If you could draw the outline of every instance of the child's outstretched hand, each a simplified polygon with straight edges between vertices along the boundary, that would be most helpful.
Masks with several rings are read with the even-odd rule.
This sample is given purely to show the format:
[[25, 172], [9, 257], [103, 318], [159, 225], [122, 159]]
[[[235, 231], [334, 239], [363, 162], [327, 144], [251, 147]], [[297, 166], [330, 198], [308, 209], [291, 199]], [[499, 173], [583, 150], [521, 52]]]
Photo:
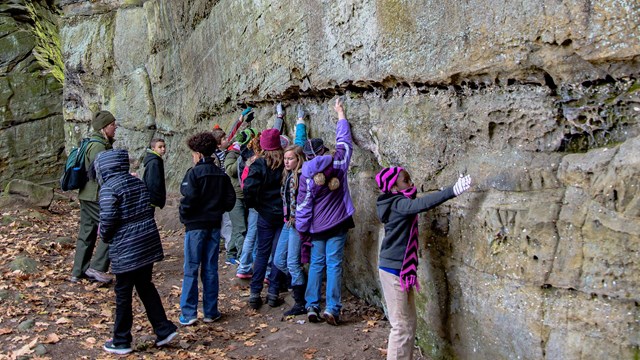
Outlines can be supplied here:
[[458, 196], [470, 188], [471, 184], [471, 179], [470, 175], [462, 176], [462, 174], [454, 185], [453, 189], [455, 196]]
[[334, 107], [335, 111], [337, 112], [339, 120], [340, 119], [345, 119], [343, 101], [344, 100], [340, 97], [339, 96], [336, 100]]

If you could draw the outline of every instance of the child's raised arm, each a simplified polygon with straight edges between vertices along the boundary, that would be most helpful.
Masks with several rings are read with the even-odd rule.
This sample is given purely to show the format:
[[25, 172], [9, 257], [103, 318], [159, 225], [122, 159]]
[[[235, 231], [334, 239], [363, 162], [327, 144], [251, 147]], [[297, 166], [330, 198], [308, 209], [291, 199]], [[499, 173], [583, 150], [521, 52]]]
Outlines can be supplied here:
[[346, 170], [349, 166], [353, 148], [352, 143], [352, 138], [350, 129], [350, 125], [346, 118], [343, 105], [343, 102], [341, 98], [337, 98], [334, 107], [338, 117], [338, 121], [336, 127], [336, 151], [334, 157], [333, 167], [339, 169]]
[[412, 215], [429, 210], [443, 203], [448, 200], [458, 196], [470, 188], [471, 184], [471, 178], [469, 174], [465, 176], [461, 176], [455, 184], [444, 189], [443, 190], [431, 193], [416, 199], [412, 199], [404, 198], [400, 199], [393, 204], [392, 210], [403, 215]]

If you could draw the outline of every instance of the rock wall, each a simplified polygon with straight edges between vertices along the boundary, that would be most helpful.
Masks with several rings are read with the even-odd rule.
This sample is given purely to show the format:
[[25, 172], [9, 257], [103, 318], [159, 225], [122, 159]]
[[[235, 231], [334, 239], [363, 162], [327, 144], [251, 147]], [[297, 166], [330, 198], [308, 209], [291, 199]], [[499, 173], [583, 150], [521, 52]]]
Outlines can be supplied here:
[[347, 95], [346, 105], [356, 144], [351, 171], [351, 190], [357, 208], [356, 223], [347, 244], [344, 277], [348, 289], [374, 303], [382, 304], [376, 269], [381, 227], [375, 215], [374, 173], [387, 164], [405, 165], [423, 192], [451, 184], [460, 172], [472, 173], [475, 185], [470, 192], [421, 216], [421, 291], [419, 297], [419, 344], [431, 358], [497, 359], [628, 358], [639, 357], [640, 207], [638, 191], [640, 168], [640, 36], [640, 3], [618, 0], [582, 1], [485, 0], [465, 2], [395, 0], [297, 1], [163, 0], [147, 1], [96, 1], [60, 0], [65, 17], [61, 32], [65, 62], [64, 115], [68, 146], [86, 131], [93, 110], [111, 110], [119, 121], [116, 146], [130, 149], [134, 161], [141, 159], [145, 145], [153, 136], [167, 139], [167, 181], [174, 191], [191, 161], [184, 139], [197, 131], [211, 128], [215, 122], [228, 127], [244, 105], [256, 107], [256, 127], [271, 126], [275, 102], [282, 101], [287, 107], [287, 132], [293, 132], [295, 104], [302, 104], [309, 112], [310, 134], [332, 143], [335, 120], [330, 106], [336, 95]]
[[[38, 62], [35, 49], [38, 44], [38, 39], [34, 32], [35, 23], [23, 1], [5, 1], [0, 6], [0, 190], [12, 179], [18, 178], [39, 182], [53, 182], [61, 175], [64, 157], [64, 140], [62, 108], [62, 83], [57, 80], [48, 69]], [[36, 5], [37, 11], [48, 17], [46, 7]]]

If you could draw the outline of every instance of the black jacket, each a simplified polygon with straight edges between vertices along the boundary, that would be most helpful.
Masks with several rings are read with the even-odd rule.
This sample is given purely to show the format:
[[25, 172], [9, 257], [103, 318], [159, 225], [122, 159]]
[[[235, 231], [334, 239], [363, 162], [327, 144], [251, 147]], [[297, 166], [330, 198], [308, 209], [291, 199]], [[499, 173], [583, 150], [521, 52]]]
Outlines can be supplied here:
[[212, 229], [221, 227], [222, 218], [222, 214], [233, 209], [236, 199], [236, 195], [229, 178], [215, 163], [213, 157], [206, 157], [192, 168], [188, 170], [180, 186], [180, 190], [183, 197], [180, 202], [180, 220], [185, 226], [187, 231], [199, 229]]
[[283, 168], [283, 165], [274, 170], [268, 167], [264, 158], [257, 158], [250, 166], [247, 177], [244, 182], [243, 192], [246, 205], [250, 208], [254, 208], [264, 219], [273, 224], [283, 224], [284, 220], [283, 205], [280, 191]]
[[147, 150], [147, 153], [143, 161], [144, 169], [143, 177], [142, 179], [146, 185], [149, 192], [151, 205], [162, 208], [166, 205], [166, 192], [164, 168], [163, 159], [151, 150]]

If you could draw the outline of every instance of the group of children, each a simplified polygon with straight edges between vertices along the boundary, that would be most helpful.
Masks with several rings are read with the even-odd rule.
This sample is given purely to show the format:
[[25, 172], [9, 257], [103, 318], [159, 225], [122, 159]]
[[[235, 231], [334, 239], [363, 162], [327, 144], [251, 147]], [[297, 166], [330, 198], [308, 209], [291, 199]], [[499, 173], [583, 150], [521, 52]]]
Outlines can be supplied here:
[[[355, 211], [349, 190], [347, 176], [353, 150], [351, 133], [341, 99], [337, 99], [334, 106], [337, 116], [335, 149], [331, 152], [320, 138], [308, 139], [303, 111], [299, 106], [293, 145], [282, 133], [284, 111], [278, 103], [276, 125], [259, 133], [254, 128], [239, 129], [242, 124], [250, 124], [253, 114], [250, 108], [244, 111], [228, 136], [219, 128], [191, 136], [187, 142], [194, 166], [188, 170], [181, 184], [180, 219], [185, 226], [183, 279], [179, 323], [185, 326], [194, 324], [198, 318], [198, 275], [202, 283], [203, 322], [216, 322], [222, 315], [218, 308], [218, 262], [223, 214], [229, 212], [232, 230], [227, 249], [227, 261], [238, 265], [237, 277], [250, 280], [249, 306], [257, 311], [263, 304], [262, 289], [267, 284], [266, 303], [273, 308], [282, 305], [281, 293], [291, 287], [295, 303], [284, 315], [307, 315], [309, 322], [325, 321], [333, 326], [340, 323], [342, 264], [347, 231], [354, 226], [353, 215]], [[151, 280], [153, 262], [163, 259], [162, 248], [153, 216], [153, 207], [163, 207], [165, 202], [164, 175], [161, 158], [165, 150], [163, 141], [157, 139], [152, 142], [146, 158], [143, 182], [129, 174], [128, 154], [123, 150], [108, 151], [99, 155], [95, 163], [100, 190], [100, 235], [104, 241], [111, 244], [112, 271], [116, 276], [116, 315], [113, 338], [103, 348], [110, 352], [120, 354], [131, 352], [131, 298], [134, 285], [139, 293], [157, 337], [156, 346], [166, 345], [177, 335], [176, 326], [167, 319], [158, 294]], [[382, 169], [375, 179], [382, 193], [377, 201], [377, 212], [386, 231], [380, 250], [379, 273], [391, 327], [387, 359], [411, 359], [416, 321], [414, 290], [417, 286], [418, 238], [418, 214], [460, 194], [470, 188], [470, 176], [461, 176], [453, 187], [418, 198], [408, 172], [399, 166]], [[326, 277], [325, 308], [321, 313], [322, 284]], [[310, 263], [307, 275], [302, 263]]]

